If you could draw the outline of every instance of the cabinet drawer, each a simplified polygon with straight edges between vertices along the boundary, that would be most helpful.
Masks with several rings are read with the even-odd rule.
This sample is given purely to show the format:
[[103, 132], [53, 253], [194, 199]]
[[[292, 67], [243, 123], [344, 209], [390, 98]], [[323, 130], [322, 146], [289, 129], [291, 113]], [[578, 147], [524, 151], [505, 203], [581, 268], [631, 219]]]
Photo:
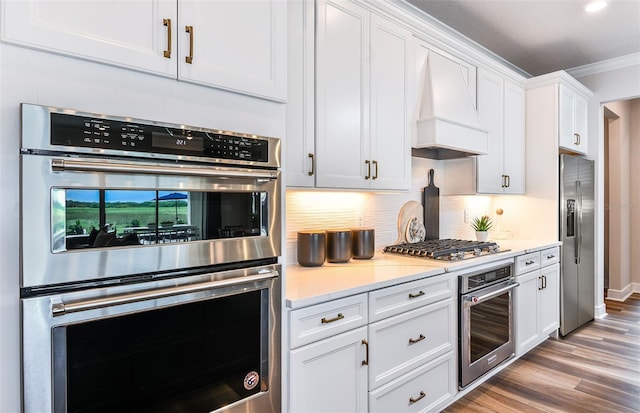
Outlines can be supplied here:
[[540, 251], [541, 259], [541, 267], [547, 266], [559, 262], [559, 247], [553, 247]]
[[526, 254], [516, 257], [516, 275], [520, 275], [540, 268], [540, 252], [536, 252], [532, 253]]
[[365, 293], [312, 306], [305, 308], [294, 310], [290, 312], [290, 335], [291, 349], [350, 330], [367, 324], [367, 294]]
[[369, 322], [377, 321], [429, 304], [452, 297], [455, 286], [453, 282], [453, 278], [449, 275], [440, 275], [394, 286], [374, 291], [369, 293]]
[[454, 350], [454, 329], [455, 323], [453, 298], [445, 300], [380, 321], [369, 325], [369, 390], [374, 389], [449, 351]]
[[455, 366], [454, 355], [452, 353], [422, 366], [408, 374], [376, 390], [369, 393], [369, 412], [374, 413], [382, 412], [397, 413], [410, 413], [438, 411], [453, 399], [456, 391]]

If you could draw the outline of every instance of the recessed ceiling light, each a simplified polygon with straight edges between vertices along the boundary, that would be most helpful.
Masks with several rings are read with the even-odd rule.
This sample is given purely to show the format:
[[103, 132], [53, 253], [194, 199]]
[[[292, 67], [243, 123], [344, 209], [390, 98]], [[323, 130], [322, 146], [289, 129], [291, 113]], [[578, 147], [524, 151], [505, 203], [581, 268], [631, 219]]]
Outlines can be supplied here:
[[607, 6], [607, 1], [601, 0], [597, 0], [599, 1], [592, 1], [588, 3], [585, 7], [585, 11], [590, 12], [596, 12], [600, 10], [601, 10]]

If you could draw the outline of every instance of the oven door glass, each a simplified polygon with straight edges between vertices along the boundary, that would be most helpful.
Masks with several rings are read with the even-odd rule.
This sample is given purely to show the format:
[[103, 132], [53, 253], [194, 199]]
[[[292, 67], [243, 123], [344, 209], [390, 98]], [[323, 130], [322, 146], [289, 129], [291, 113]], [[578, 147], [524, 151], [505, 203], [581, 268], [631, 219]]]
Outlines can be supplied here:
[[472, 364], [510, 341], [510, 324], [509, 320], [510, 314], [510, 292], [506, 292], [502, 294], [484, 302], [469, 307], [470, 315], [470, 362]]
[[52, 188], [52, 249], [54, 253], [90, 248], [103, 248], [188, 242], [226, 238], [261, 237], [268, 236], [268, 192], [236, 191], [213, 192], [174, 190], [143, 190], [58, 188]]
[[53, 328], [55, 411], [78, 412], [209, 412], [267, 390], [268, 356], [266, 342], [268, 335], [268, 288], [209, 300]]

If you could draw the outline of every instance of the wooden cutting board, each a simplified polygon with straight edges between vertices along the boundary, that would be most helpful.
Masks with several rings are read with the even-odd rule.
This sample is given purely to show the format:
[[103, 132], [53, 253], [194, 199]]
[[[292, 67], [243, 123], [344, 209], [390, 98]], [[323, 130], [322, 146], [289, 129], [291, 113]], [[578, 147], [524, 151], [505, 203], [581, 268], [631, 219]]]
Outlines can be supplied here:
[[426, 233], [425, 240], [439, 239], [439, 188], [434, 185], [434, 169], [430, 169], [428, 175], [428, 185], [423, 190], [424, 224]]

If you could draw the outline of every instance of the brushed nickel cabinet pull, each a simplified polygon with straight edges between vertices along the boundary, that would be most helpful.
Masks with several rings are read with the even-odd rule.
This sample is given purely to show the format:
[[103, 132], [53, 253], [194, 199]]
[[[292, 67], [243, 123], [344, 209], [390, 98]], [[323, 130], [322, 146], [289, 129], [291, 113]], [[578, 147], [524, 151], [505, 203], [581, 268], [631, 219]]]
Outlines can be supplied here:
[[540, 282], [539, 283], [538, 289], [539, 291], [543, 289], [544, 289], [544, 285], [543, 281], [542, 276], [539, 276], [538, 278]]
[[504, 188], [506, 187], [506, 175], [501, 175], [502, 179], [502, 183], [501, 187]]
[[375, 173], [372, 179], [375, 180], [378, 178], [378, 163], [375, 159], [372, 163], [375, 167]]
[[171, 58], [172, 48], [172, 30], [171, 19], [163, 19], [163, 25], [168, 28], [167, 29], [167, 49], [166, 51], [165, 49], [163, 54], [165, 58]]
[[414, 344], [419, 342], [425, 339], [426, 337], [422, 334], [421, 333], [417, 339], [411, 338], [409, 340], [409, 344]]
[[535, 261], [529, 261], [525, 262], [525, 265], [531, 265], [535, 263]]
[[555, 258], [555, 255], [549, 255], [548, 254], [547, 259], [551, 259]]
[[510, 177], [509, 175], [505, 175], [505, 184], [507, 188], [510, 187]]
[[189, 55], [185, 57], [185, 59], [186, 63], [191, 64], [192, 64], [193, 58], [194, 34], [193, 26], [185, 26], [185, 32], [190, 34], [189, 35]]
[[345, 318], [345, 317], [342, 313], [338, 313], [337, 317], [329, 319], [328, 319], [324, 317], [321, 319], [321, 323], [324, 324], [325, 324], [337, 321]]
[[414, 398], [412, 396], [409, 400], [410, 404], [411, 404], [415, 403], [419, 401], [425, 397], [426, 397], [426, 395], [424, 391], [420, 391], [420, 395]]
[[311, 160], [311, 169], [308, 173], [309, 176], [313, 176], [315, 172], [315, 161], [314, 154], [310, 153], [308, 153], [308, 156]]
[[578, 133], [574, 133], [574, 145], [580, 145], [580, 134]]
[[367, 180], [371, 178], [371, 164], [369, 160], [365, 160], [365, 164], [367, 165], [367, 175], [365, 177], [366, 181]]
[[546, 289], [547, 287], [547, 280], [546, 276], [543, 275], [542, 277], [543, 285], [543, 289]]
[[420, 290], [417, 294], [409, 293], [409, 299], [417, 298], [425, 295], [425, 292], [421, 290]]
[[361, 344], [365, 345], [366, 351], [365, 358], [366, 359], [362, 361], [361, 365], [364, 366], [369, 364], [368, 359], [369, 361], [369, 344], [367, 340], [365, 339], [364, 338], [361, 342]]

